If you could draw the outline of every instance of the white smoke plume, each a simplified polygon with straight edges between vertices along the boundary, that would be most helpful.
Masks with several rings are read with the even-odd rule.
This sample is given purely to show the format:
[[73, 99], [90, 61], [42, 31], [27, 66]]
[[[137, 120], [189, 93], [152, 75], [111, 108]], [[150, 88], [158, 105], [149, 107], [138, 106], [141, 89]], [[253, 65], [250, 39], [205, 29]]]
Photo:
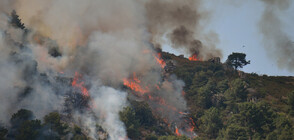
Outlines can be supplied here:
[[1, 57], [0, 64], [1, 65], [0, 72], [1, 77], [0, 82], [1, 95], [0, 93], [1, 101], [1, 112], [6, 112], [1, 114], [1, 119], [4, 123], [8, 122], [11, 115], [21, 108], [26, 108], [30, 109], [35, 112], [37, 117], [41, 117], [53, 110], [60, 110], [63, 103], [61, 99], [62, 97], [52, 93], [51, 85], [46, 84], [46, 80], [51, 80], [44, 77], [40, 76], [37, 70], [37, 63], [34, 59], [34, 54], [30, 50], [30, 46], [21, 46], [23, 34], [24, 33], [21, 29], [17, 29], [5, 23], [9, 20], [6, 15], [1, 15], [0, 40], [0, 48], [1, 52], [0, 59]]
[[[97, 123], [105, 129], [109, 135], [109, 139], [127, 138], [124, 125], [119, 119], [119, 113], [127, 104], [127, 94], [120, 90], [124, 79], [132, 77], [135, 72], [141, 81], [140, 85], [150, 87], [150, 95], [159, 92], [158, 99], [163, 100], [170, 106], [174, 107], [173, 111], [153, 112], [162, 117], [168, 117], [169, 122], [176, 122], [181, 120], [181, 116], [172, 114], [176, 111], [181, 112], [187, 111], [186, 103], [182, 95], [182, 88], [185, 84], [174, 77], [167, 78], [163, 80], [162, 69], [154, 57], [156, 54], [152, 46], [162, 42], [156, 40], [165, 34], [169, 34], [173, 47], [185, 47], [189, 53], [197, 53], [203, 58], [221, 55], [220, 51], [215, 48], [215, 44], [211, 43], [211, 39], [207, 39], [211, 34], [201, 35], [200, 21], [207, 14], [200, 12], [191, 5], [200, 5], [200, 1], [186, 0], [182, 3], [174, 1], [170, 2], [163, 0], [159, 3], [158, 7], [152, 7], [157, 1], [133, 0], [98, 0], [94, 1], [90, 0], [49, 0], [45, 1], [35, 0], [17, 0], [9, 1], [5, 0], [0, 2], [0, 28], [1, 32], [0, 45], [1, 52], [0, 69], [1, 112], [7, 116], [1, 116], [2, 121], [7, 122], [13, 112], [21, 108], [26, 108], [33, 111], [40, 118], [52, 111], [62, 112], [68, 107], [74, 120], [86, 129], [92, 138], [97, 139], [96, 128], [93, 124]], [[89, 89], [89, 109], [76, 109], [75, 105], [68, 104], [66, 97], [79, 96], [75, 93], [80, 87]], [[8, 24], [10, 14], [12, 10], [16, 11], [26, 28], [22, 30]], [[154, 11], [161, 9], [166, 4], [171, 8], [163, 12], [163, 24], [155, 23], [154, 13], [149, 13], [155, 8]], [[72, 89], [71, 82], [76, 73], [82, 75], [77, 89]], [[160, 104], [153, 104], [157, 101], [143, 97], [139, 97], [148, 102], [153, 109], [157, 109]], [[185, 38], [180, 38], [177, 34], [177, 28], [187, 30]], [[160, 89], [156, 90], [155, 85], [160, 85]], [[171, 13], [179, 16], [170, 17]], [[185, 21], [182, 25], [178, 20]], [[185, 12], [191, 15], [184, 16]], [[67, 78], [71, 80], [61, 80]]]
[[90, 90], [93, 95], [94, 106], [95, 106], [93, 110], [96, 114], [100, 114], [101, 118], [100, 122], [101, 126], [104, 126], [106, 130], [109, 134], [109, 138], [115, 140], [122, 139], [126, 138], [126, 132], [124, 126], [124, 124], [120, 121], [119, 120], [119, 113], [126, 105], [126, 101], [127, 93], [116, 90], [110, 87], [98, 87], [98, 89], [96, 88]]
[[164, 42], [162, 36], [166, 35], [166, 36], [170, 42], [172, 47], [176, 49], [184, 49], [187, 54], [191, 55], [195, 54], [201, 58], [206, 59], [213, 57], [222, 57], [222, 53], [220, 49], [216, 48], [216, 44], [218, 43], [218, 35], [211, 31], [206, 31], [205, 28], [210, 19], [210, 12], [201, 7], [203, 2], [202, 0], [180, 0], [182, 1], [174, 0], [151, 0], [146, 3], [146, 14], [148, 19], [147, 22], [148, 29], [152, 35], [151, 41], [155, 44]]
[[260, 20], [259, 25], [260, 32], [262, 32], [264, 45], [268, 53], [271, 58], [275, 58], [276, 64], [281, 68], [285, 68], [292, 71], [294, 70], [294, 46], [293, 39], [290, 38], [288, 34], [283, 31], [283, 22], [280, 17], [280, 14], [284, 12], [288, 9], [291, 4], [292, 0], [282, 0], [278, 1], [272, 0], [261, 0], [265, 5], [265, 9], [263, 14]]

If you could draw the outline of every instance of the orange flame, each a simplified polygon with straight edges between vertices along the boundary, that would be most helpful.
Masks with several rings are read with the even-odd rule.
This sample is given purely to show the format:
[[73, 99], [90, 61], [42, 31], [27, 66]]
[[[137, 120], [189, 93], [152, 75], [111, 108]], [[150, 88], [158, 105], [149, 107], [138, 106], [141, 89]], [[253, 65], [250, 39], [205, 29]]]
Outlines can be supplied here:
[[165, 61], [161, 58], [161, 53], [157, 53], [157, 57], [155, 54], [153, 55], [156, 60], [159, 65], [160, 63], [160, 65], [163, 69], [166, 65]]
[[72, 82], [72, 86], [77, 88], [80, 89], [80, 90], [84, 96], [88, 97], [89, 95], [89, 93], [86, 87], [84, 87], [84, 82], [82, 82], [78, 83], [79, 80], [81, 76], [78, 72], [75, 72], [75, 74], [74, 78]]
[[[152, 101], [152, 104], [158, 104], [155, 110], [155, 111], [159, 112], [168, 111], [176, 115], [177, 114], [181, 117], [185, 116], [188, 114], [178, 109], [163, 98], [153, 92], [156, 92], [160, 92], [161, 88], [162, 87], [158, 84], [153, 84], [154, 87], [143, 86], [139, 77], [137, 77], [136, 73], [132, 73], [134, 74], [129, 78], [124, 78], [123, 80], [123, 84], [127, 87], [134, 91], [133, 93], [150, 101]], [[180, 123], [177, 127], [176, 125], [174, 133], [177, 136], [181, 136], [182, 134], [186, 134], [191, 138], [196, 136], [195, 132], [194, 134], [195, 124], [192, 118], [182, 118], [185, 120], [184, 123]], [[154, 56], [159, 64], [163, 64], [162, 69], [164, 67], [165, 63], [160, 57], [161, 57], [160, 53], [158, 53], [158, 58], [155, 54]], [[163, 118], [163, 122], [164, 122], [169, 126], [167, 127], [171, 127], [173, 123], [172, 120], [168, 120], [167, 118]], [[181, 94], [184, 96], [186, 94], [183, 90]], [[136, 94], [136, 93], [140, 93], [141, 94]], [[152, 93], [151, 90], [153, 91]]]
[[176, 136], [181, 136], [180, 132], [179, 134], [179, 129], [177, 127], [175, 131]]
[[192, 118], [191, 117], [189, 118], [191, 122], [190, 124], [190, 128], [191, 127], [188, 131], [192, 133], [193, 132], [196, 125]]
[[202, 60], [198, 58], [197, 54], [193, 54], [190, 58], [189, 56], [189, 60], [192, 61], [200, 61]]
[[138, 78], [134, 72], [133, 74], [133, 79], [123, 79], [123, 84], [128, 87], [132, 90], [138, 92], [142, 94], [144, 94], [148, 92], [149, 92], [149, 88], [148, 87], [142, 88], [140, 84], [141, 82]]

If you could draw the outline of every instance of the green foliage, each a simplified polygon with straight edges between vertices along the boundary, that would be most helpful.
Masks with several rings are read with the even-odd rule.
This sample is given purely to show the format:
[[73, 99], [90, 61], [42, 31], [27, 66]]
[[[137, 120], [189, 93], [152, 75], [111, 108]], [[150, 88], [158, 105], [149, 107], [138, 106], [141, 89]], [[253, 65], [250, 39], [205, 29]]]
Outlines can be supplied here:
[[139, 120], [140, 126], [147, 126], [145, 127], [153, 126], [156, 120], [155, 119], [152, 113], [151, 109], [147, 103], [143, 102], [134, 102], [136, 101], [132, 102], [132, 104], [134, 107], [135, 115], [138, 120]]
[[8, 130], [2, 126], [0, 126], [0, 140], [4, 140], [8, 132]]
[[141, 102], [131, 101], [132, 107], [127, 107], [121, 112], [120, 113], [120, 118], [124, 123], [127, 129], [127, 133], [129, 138], [133, 139], [137, 139], [141, 134], [139, 130], [140, 129], [146, 129], [152, 131], [161, 132], [159, 131], [162, 131], [157, 128], [154, 129], [154, 126], [156, 122], [156, 120], [152, 113], [150, 108], [148, 104], [144, 102]]
[[41, 121], [39, 120], [29, 120], [31, 121], [27, 121], [23, 122], [17, 130], [17, 133], [15, 137], [16, 140], [32, 140], [37, 139], [37, 138], [40, 134], [42, 126], [41, 125]]
[[217, 136], [219, 129], [223, 128], [222, 127], [222, 123], [220, 113], [218, 109], [214, 107], [213, 107], [206, 111], [205, 111], [204, 115], [200, 118], [200, 130], [209, 135], [210, 138], [215, 138]]
[[61, 122], [61, 118], [59, 113], [57, 112], [54, 112], [50, 113], [44, 117], [44, 125], [48, 125], [50, 128], [51, 129], [54, 131], [58, 132], [58, 134], [63, 135], [64, 135], [68, 132], [65, 130], [69, 127], [66, 124]]
[[261, 102], [256, 104], [248, 102], [246, 102], [238, 105], [238, 113], [234, 114], [229, 120], [228, 124], [236, 125], [244, 127], [248, 129], [247, 134], [247, 135], [252, 136], [258, 133], [260, 136], [265, 137], [265, 133], [266, 134], [270, 132], [274, 129], [274, 120], [273, 120], [276, 116], [276, 115], [267, 104]]
[[286, 115], [282, 114], [279, 114], [274, 121], [275, 129], [275, 130], [270, 133], [269, 134], [266, 138], [268, 140], [275, 140], [277, 139], [290, 140], [294, 139], [294, 131], [292, 123], [291, 125], [291, 121]]
[[134, 109], [133, 109], [130, 107], [125, 107], [123, 111], [121, 112], [120, 113], [120, 120], [124, 122], [124, 123], [127, 128], [131, 127], [135, 127], [135, 128], [139, 127], [139, 122], [141, 121], [137, 119], [136, 116]]
[[150, 135], [146, 136], [145, 140], [158, 140], [157, 136], [153, 135]]
[[221, 140], [248, 140], [249, 136], [247, 134], [248, 128], [240, 126], [241, 125], [236, 124], [232, 124], [230, 125], [225, 129], [221, 131], [218, 138], [216, 139]]
[[[247, 91], [247, 87], [246, 89], [247, 85], [246, 82], [239, 78], [234, 80], [230, 83], [230, 90], [229, 88], [228, 93], [225, 93], [225, 95], [227, 94], [233, 98], [234, 99], [238, 101], [245, 101], [247, 97], [248, 92]], [[227, 96], [227, 99], [229, 99], [231, 98]]]
[[73, 140], [87, 140], [87, 137], [86, 136], [82, 134], [82, 131], [80, 127], [76, 125], [74, 125], [73, 131], [73, 135], [74, 135], [72, 139]]
[[294, 91], [292, 91], [288, 96], [288, 104], [293, 112], [294, 110]]
[[139, 132], [138, 128], [140, 125], [140, 121], [137, 117], [136, 119], [136, 114], [134, 110], [130, 107], [125, 107], [123, 111], [121, 112], [120, 113], [120, 120], [123, 121], [127, 129], [127, 134], [129, 138], [138, 138], [140, 136], [140, 132]]
[[198, 94], [194, 97], [196, 98], [195, 100], [197, 105], [201, 106], [203, 108], [210, 108], [212, 105], [212, 97], [217, 91], [215, 87], [216, 87], [216, 84], [214, 80], [209, 80], [206, 85], [198, 89]]
[[[176, 67], [172, 74], [176, 74], [178, 78], [182, 79], [185, 83], [184, 91], [187, 93], [185, 97], [187, 101], [189, 116], [196, 120], [196, 130], [198, 135], [197, 140], [216, 139], [226, 140], [229, 139], [245, 140], [252, 139], [265, 139], [269, 140], [284, 139], [289, 140], [294, 139], [293, 119], [294, 99], [294, 84], [293, 77], [285, 77], [259, 76], [255, 74], [246, 74], [241, 80], [236, 71], [224, 70], [225, 65], [208, 62], [191, 62], [184, 58], [180, 58], [170, 54], [163, 54], [163, 58], [175, 60], [177, 63]], [[44, 124], [42, 125], [36, 120], [32, 120], [34, 117], [32, 112], [27, 110], [20, 110], [12, 116], [11, 120], [12, 128], [8, 131], [4, 128], [0, 128], [0, 140], [5, 138], [12, 139], [20, 138], [25, 139], [64, 139], [67, 131], [71, 129], [73, 140], [81, 140], [88, 139], [79, 126], [74, 125], [72, 128], [62, 121], [60, 113], [52, 112], [44, 117]], [[130, 101], [131, 107], [126, 107], [120, 114], [120, 119], [125, 123], [127, 134], [130, 139], [163, 140], [189, 140], [185, 137], [167, 136], [173, 134], [166, 127], [157, 121], [147, 103]], [[240, 68], [238, 64], [231, 63], [235, 69]], [[103, 129], [98, 125], [96, 130], [103, 131]]]
[[239, 78], [230, 82], [229, 86], [230, 88], [224, 93], [226, 101], [224, 102], [226, 103], [229, 110], [235, 111], [236, 107], [236, 103], [238, 102], [242, 102], [246, 100], [247, 98], [247, 94], [248, 94], [246, 86], [246, 82]]
[[87, 138], [85, 136], [81, 135], [76, 135], [71, 139], [74, 140], [87, 140]]
[[10, 124], [11, 122], [12, 127], [17, 127], [25, 121], [29, 120], [34, 119], [34, 116], [33, 112], [30, 111], [25, 109], [20, 109], [18, 112], [13, 114], [10, 120]]
[[230, 66], [232, 66], [236, 71], [239, 68], [244, 68], [242, 67], [248, 64], [250, 64], [250, 61], [247, 61], [246, 58], [246, 54], [242, 53], [233, 53], [229, 55], [227, 60], [226, 63]]
[[134, 126], [131, 126], [127, 128], [127, 134], [129, 138], [134, 139], [138, 139], [139, 138], [141, 134], [139, 130], [137, 129], [139, 128], [134, 128]]
[[179, 136], [181, 137], [175, 136], [162, 136], [157, 139], [159, 140], [188, 140], [190, 139], [184, 136]]
[[218, 84], [217, 82], [217, 86], [218, 92], [223, 93], [229, 88], [228, 81], [229, 80], [224, 80], [220, 81]]
[[79, 126], [75, 125], [74, 126], [74, 133], [77, 134], [81, 134], [82, 132], [81, 133], [81, 128]]
[[195, 74], [193, 81], [193, 86], [196, 87], [194, 86], [199, 87], [201, 87], [207, 84], [208, 81], [210, 76], [212, 75], [212, 72], [211, 71], [207, 72], [205, 72], [201, 71], [201, 72]]

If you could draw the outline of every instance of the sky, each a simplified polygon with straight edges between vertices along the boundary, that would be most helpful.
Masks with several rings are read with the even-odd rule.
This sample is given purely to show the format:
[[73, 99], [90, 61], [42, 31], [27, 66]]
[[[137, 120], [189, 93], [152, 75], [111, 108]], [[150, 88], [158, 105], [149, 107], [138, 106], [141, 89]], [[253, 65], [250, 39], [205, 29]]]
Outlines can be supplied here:
[[[212, 10], [212, 15], [210, 23], [207, 25], [207, 29], [215, 32], [218, 34], [220, 42], [216, 46], [222, 50], [223, 54], [222, 63], [227, 59], [227, 56], [233, 52], [241, 52], [246, 54], [248, 56], [246, 58], [251, 61], [251, 64], [244, 66], [243, 71], [250, 73], [256, 73], [260, 75], [267, 74], [265, 75], [280, 76], [294, 76], [294, 71], [288, 71], [288, 70], [279, 68], [274, 60], [276, 58], [269, 56], [265, 50], [264, 45], [262, 41], [262, 36], [258, 28], [258, 23], [263, 12], [264, 8], [264, 4], [259, 1], [253, 0], [249, 0], [236, 3], [231, 3], [226, 0], [221, 1], [205, 1], [205, 5], [208, 10]], [[294, 4], [292, 3], [288, 10], [281, 14], [280, 18], [281, 18], [284, 24], [284, 30], [294, 41], [294, 13]], [[182, 54], [182, 52], [178, 50], [174, 50], [167, 45], [163, 45], [163, 50], [164, 50], [178, 54]]]

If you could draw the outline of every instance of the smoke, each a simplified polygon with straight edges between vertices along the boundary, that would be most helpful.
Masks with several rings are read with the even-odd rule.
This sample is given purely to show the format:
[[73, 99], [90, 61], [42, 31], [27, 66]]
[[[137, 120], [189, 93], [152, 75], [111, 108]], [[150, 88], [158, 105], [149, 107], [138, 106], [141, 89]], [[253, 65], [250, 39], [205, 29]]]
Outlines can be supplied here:
[[152, 35], [151, 41], [155, 44], [159, 44], [163, 42], [162, 37], [165, 36], [170, 40], [172, 47], [176, 49], [183, 48], [187, 53], [191, 55], [195, 54], [200, 57], [206, 59], [213, 57], [221, 57], [222, 55], [220, 50], [215, 47], [218, 42], [218, 35], [212, 32], [204, 30], [205, 24], [209, 21], [210, 13], [202, 8], [202, 0], [185, 0], [181, 1], [173, 0], [169, 1], [165, 0], [157, 1], [159, 0], [151, 0], [146, 3], [147, 16], [148, 20], [147, 21], [148, 29]]
[[282, 0], [278, 1], [272, 0], [262, 0], [266, 7], [259, 23], [259, 29], [263, 36], [263, 39], [264, 45], [269, 54], [272, 58], [275, 58], [275, 60], [279, 67], [288, 69], [289, 70], [294, 70], [294, 45], [293, 41], [283, 30], [283, 23], [279, 16], [280, 13], [288, 9], [289, 5], [291, 4], [291, 0]]
[[[5, 113], [1, 114], [1, 120], [7, 123], [12, 113], [21, 108], [25, 108], [31, 110], [36, 114], [37, 118], [41, 118], [46, 114], [52, 111], [71, 113], [69, 119], [73, 119], [75, 123], [80, 124], [94, 140], [98, 138], [96, 126], [97, 122], [108, 134], [110, 139], [126, 138], [126, 131], [124, 125], [119, 119], [119, 113], [127, 104], [127, 93], [122, 90], [123, 79], [129, 78], [137, 74], [140, 86], [148, 87], [150, 98], [143, 96], [137, 97], [148, 102], [156, 115], [168, 119], [168, 123], [181, 123], [183, 116], [178, 112], [184, 112], [188, 110], [182, 94], [184, 83], [173, 76], [163, 78], [161, 66], [157, 63], [153, 46], [162, 43], [161, 39], [165, 36], [169, 38], [173, 48], [184, 48], [190, 55], [195, 54], [204, 59], [216, 56], [221, 56], [220, 50], [216, 49], [217, 35], [211, 32], [205, 32], [202, 28], [210, 15], [200, 9], [201, 1], [186, 0], [180, 2], [175, 0], [171, 1], [119, 0], [98, 0], [94, 1], [90, 0], [81, 1], [77, 0], [50, 0], [46, 1], [32, 0], [15, 0], [11, 1], [1, 1], [0, 28], [1, 32], [0, 45], [0, 77], [1, 104], [0, 111]], [[8, 24], [11, 19], [7, 13], [11, 13], [14, 8], [27, 29], [23, 30]], [[80, 74], [79, 85], [76, 90], [71, 83], [76, 72]], [[87, 97], [78, 93], [81, 87], [85, 90], [90, 89]]]
[[104, 126], [106, 130], [109, 134], [110, 139], [117, 140], [126, 138], [126, 134], [125, 130], [124, 125], [119, 119], [119, 113], [126, 105], [126, 99], [127, 93], [119, 91], [116, 90], [110, 87], [98, 87], [98, 89], [93, 88], [93, 95], [94, 99], [94, 103], [98, 103], [95, 108], [94, 106], [94, 111], [96, 114], [100, 114], [101, 118], [100, 122], [101, 126]]
[[[16, 0], [9, 3], [6, 1], [0, 1], [11, 7], [4, 9], [0, 9], [5, 11], [1, 18], [1, 51], [1, 76], [6, 79], [1, 79], [1, 112], [6, 112], [1, 116], [1, 120], [7, 123], [12, 113], [16, 112], [20, 108], [26, 108], [31, 110], [37, 114], [37, 118], [41, 118], [49, 112], [56, 110], [60, 112], [64, 109], [64, 99], [69, 94], [73, 94], [69, 86], [62, 82], [56, 81], [56, 77], [72, 77], [76, 71], [83, 75], [86, 84], [90, 85], [91, 103], [96, 104], [90, 111], [77, 109], [74, 107], [69, 108], [77, 110], [72, 114], [74, 118], [83, 118], [81, 125], [89, 131], [89, 135], [93, 138], [97, 138], [96, 133], [95, 122], [97, 122], [108, 132], [110, 139], [126, 138], [124, 124], [119, 120], [118, 113], [126, 105], [126, 93], [118, 91], [112, 88], [103, 87], [103, 85], [109, 85], [117, 88], [121, 83], [123, 78], [127, 77], [132, 73], [136, 71], [144, 72], [149, 70], [153, 67], [158, 67], [151, 53], [142, 56], [143, 51], [152, 48], [146, 43], [149, 39], [144, 27], [139, 27], [144, 21], [139, 3], [130, 0], [122, 2], [118, 0], [106, 1], [59, 1], [55, 0], [47, 1], [42, 1], [30, 0], [25, 2]], [[25, 39], [23, 31], [7, 25], [9, 19], [7, 13], [11, 13], [12, 9], [15, 9], [29, 31]], [[21, 63], [11, 62], [9, 60], [13, 52], [17, 52], [17, 60], [21, 60]], [[50, 52], [53, 48], [57, 48], [59, 55], [53, 56]], [[103, 84], [94, 85], [99, 78]], [[13, 86], [16, 81], [20, 86], [16, 88]], [[42, 80], [41, 73], [47, 76]], [[19, 49], [21, 45], [25, 49]], [[27, 90], [27, 93], [20, 93]]]
[[46, 83], [46, 81], [50, 79], [44, 75], [40, 74], [37, 70], [37, 63], [34, 59], [34, 56], [31, 51], [30, 46], [23, 46], [22, 39], [24, 35], [24, 31], [22, 30], [8, 25], [9, 18], [4, 14], [0, 14], [1, 20], [0, 33], [0, 48], [1, 52], [0, 59], [0, 66], [1, 64], [0, 73], [1, 78], [0, 81], [0, 86], [1, 92], [0, 97], [1, 105], [0, 109], [2, 113], [0, 117], [3, 122], [7, 124], [12, 114], [16, 112], [19, 108], [27, 108], [35, 112], [36, 116], [40, 118], [48, 113], [53, 110], [61, 110], [62, 101], [61, 99], [62, 97], [52, 93], [52, 85]]
[[177, 80], [175, 76], [173, 76], [171, 77], [162, 83], [162, 85], [159, 91], [158, 92], [154, 92], [155, 95], [152, 96], [158, 96], [165, 100], [163, 101], [165, 102], [156, 102], [156, 100], [152, 100], [148, 101], [151, 102], [150, 105], [156, 112], [162, 116], [167, 119], [168, 122], [176, 123], [180, 123], [182, 118], [181, 119], [182, 115], [178, 112], [183, 112], [187, 111], [187, 107], [186, 102], [182, 95], [183, 88], [184, 84], [183, 81], [179, 80]]

